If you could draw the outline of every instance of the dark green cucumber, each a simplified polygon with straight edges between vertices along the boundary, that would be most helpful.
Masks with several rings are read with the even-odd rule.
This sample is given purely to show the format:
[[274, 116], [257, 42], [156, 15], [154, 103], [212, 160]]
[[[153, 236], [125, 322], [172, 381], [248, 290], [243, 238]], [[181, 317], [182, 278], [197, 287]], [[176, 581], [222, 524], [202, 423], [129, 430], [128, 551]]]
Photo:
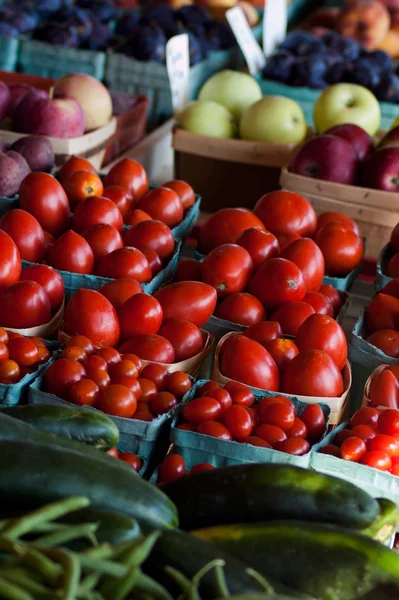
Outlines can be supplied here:
[[[138, 477], [133, 471], [121, 471], [118, 466], [118, 461], [108, 464], [92, 456], [77, 451], [46, 444], [16, 441], [1, 441], [0, 446], [0, 498], [5, 510], [9, 507], [28, 509], [70, 496], [85, 496], [89, 498], [93, 509], [120, 512], [136, 519], [144, 529], [166, 529], [176, 527], [178, 521], [176, 507], [161, 490]], [[95, 451], [101, 456], [101, 452]]]
[[380, 514], [376, 520], [367, 528], [361, 531], [363, 534], [383, 543], [389, 540], [399, 526], [399, 510], [397, 505], [389, 499], [383, 498], [379, 498], [378, 501], [380, 508]]
[[324, 522], [362, 529], [369, 526], [379, 515], [379, 506], [376, 500], [362, 490], [350, 483], [340, 479], [289, 465], [273, 464], [245, 464], [201, 472], [193, 475], [187, 475], [163, 486], [163, 490], [172, 500], [178, 508], [181, 529], [187, 530], [215, 525], [242, 522], [251, 522], [278, 519], [293, 519]]
[[94, 510], [91, 508], [87, 508], [69, 514], [60, 521], [70, 524], [79, 524], [84, 522], [91, 523], [97, 523], [99, 526], [95, 534], [96, 538], [99, 543], [105, 543], [116, 544], [137, 538], [141, 532], [138, 522], [134, 519], [124, 514], [115, 512]]
[[373, 590], [376, 585], [389, 584], [395, 588], [399, 598], [399, 556], [393, 551], [381, 544], [359, 533], [332, 525], [292, 521], [269, 522], [220, 526], [197, 531], [193, 534], [206, 541], [211, 542], [249, 564], [267, 578], [269, 575], [301, 592], [309, 594], [321, 600], [328, 600], [332, 597], [338, 600], [353, 600], [359, 598]]
[[48, 432], [96, 447], [100, 449], [107, 450], [116, 445], [119, 439], [119, 431], [116, 425], [108, 416], [101, 412], [82, 407], [62, 405], [51, 405], [42, 404], [38, 405], [19, 405], [0, 409], [2, 413], [30, 424]]

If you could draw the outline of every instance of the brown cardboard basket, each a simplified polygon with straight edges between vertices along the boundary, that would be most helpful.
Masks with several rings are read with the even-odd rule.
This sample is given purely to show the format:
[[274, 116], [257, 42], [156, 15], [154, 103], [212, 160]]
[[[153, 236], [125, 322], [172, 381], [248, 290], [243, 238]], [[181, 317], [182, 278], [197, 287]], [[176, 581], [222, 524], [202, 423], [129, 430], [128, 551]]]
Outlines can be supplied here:
[[338, 211], [346, 214], [357, 222], [362, 236], [366, 238], [366, 257], [377, 258], [381, 250], [389, 241], [392, 229], [399, 221], [399, 193], [390, 192], [325, 181], [291, 173], [284, 167], [281, 172], [280, 183], [281, 188], [296, 192], [306, 197], [312, 204], [317, 214], [329, 211]]
[[54, 338], [56, 336], [64, 314], [65, 298], [61, 305], [57, 311], [49, 322], [45, 324], [29, 328], [22, 329], [7, 327], [3, 327], [8, 331], [18, 333], [21, 335], [30, 337], [31, 336], [35, 336], [43, 338], [48, 339]]

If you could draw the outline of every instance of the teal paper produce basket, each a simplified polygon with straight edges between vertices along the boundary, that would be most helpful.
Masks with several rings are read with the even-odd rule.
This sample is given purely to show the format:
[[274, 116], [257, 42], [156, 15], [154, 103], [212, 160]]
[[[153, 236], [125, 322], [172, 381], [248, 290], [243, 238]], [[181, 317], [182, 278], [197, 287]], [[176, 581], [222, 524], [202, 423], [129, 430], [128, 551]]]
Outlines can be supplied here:
[[386, 268], [389, 261], [393, 256], [394, 254], [388, 243], [381, 251], [378, 257], [377, 264], [377, 272], [375, 282], [375, 286], [377, 290], [380, 290], [392, 280], [391, 276], [386, 275]]
[[6, 71], [15, 71], [17, 68], [19, 58], [20, 46], [20, 39], [9, 39], [11, 38], [0, 37], [0, 69]]

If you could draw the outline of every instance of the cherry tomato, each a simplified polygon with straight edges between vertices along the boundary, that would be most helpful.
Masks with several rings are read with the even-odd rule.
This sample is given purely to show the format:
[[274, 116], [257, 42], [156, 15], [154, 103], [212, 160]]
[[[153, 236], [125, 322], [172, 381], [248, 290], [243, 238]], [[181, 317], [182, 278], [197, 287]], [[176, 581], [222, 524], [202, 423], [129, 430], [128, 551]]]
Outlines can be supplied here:
[[168, 391], [178, 398], [182, 398], [192, 387], [190, 378], [187, 374], [182, 371], [177, 371], [168, 374], [167, 385]]
[[20, 281], [5, 288], [0, 288], [0, 321], [4, 327], [21, 329], [33, 327], [45, 324], [50, 322], [52, 314], [50, 301], [47, 295], [41, 286], [37, 283], [33, 281]]
[[342, 303], [340, 295], [338, 291], [330, 284], [323, 284], [318, 291], [328, 298], [332, 304], [334, 316], [338, 315]]
[[28, 338], [21, 337], [9, 341], [8, 348], [9, 358], [14, 361], [18, 363], [20, 367], [28, 367], [38, 362], [39, 358], [38, 348], [33, 341]]
[[271, 317], [271, 320], [280, 323], [283, 334], [286, 335], [296, 336], [299, 327], [305, 322], [307, 318], [315, 312], [312, 306], [303, 301], [293, 301], [282, 305], [275, 311]]
[[394, 279], [399, 277], [399, 255], [397, 252], [389, 261], [386, 267], [386, 275]]
[[94, 267], [94, 254], [88, 242], [81, 235], [71, 230], [69, 230], [56, 240], [47, 253], [47, 259], [49, 264], [56, 269], [75, 273], [88, 274], [92, 274]]
[[200, 329], [192, 323], [183, 319], [169, 319], [166, 324], [161, 327], [158, 334], [169, 340], [173, 347], [175, 352], [175, 359], [177, 362], [182, 361], [197, 355], [201, 352], [203, 345], [203, 338]]
[[187, 182], [179, 180], [172, 180], [163, 184], [163, 188], [168, 188], [176, 192], [180, 199], [184, 210], [185, 211], [191, 207], [195, 202], [195, 193], [193, 189]]
[[73, 214], [72, 221], [72, 229], [81, 234], [92, 226], [99, 224], [108, 224], [113, 226], [120, 232], [123, 228], [123, 218], [118, 208], [112, 200], [99, 196], [93, 196], [86, 199], [79, 203]]
[[112, 380], [119, 377], [127, 377], [138, 378], [139, 373], [137, 368], [135, 364], [128, 360], [120, 360], [120, 361], [109, 366], [109, 373]]
[[[139, 381], [136, 377], [128, 376], [119, 376], [112, 379], [113, 384], [121, 385], [127, 387], [132, 393], [136, 399], [142, 401], [141, 395], [142, 393], [142, 389], [141, 385]], [[148, 406], [147, 409], [148, 411]]]
[[[147, 412], [149, 409], [148, 403], [139, 401], [137, 404], [137, 407], [136, 412]], [[122, 382], [118, 380], [117, 383], [121, 383], [123, 386], [123, 382]]]
[[125, 225], [132, 227], [134, 227], [140, 223], [144, 221], [149, 221], [153, 220], [151, 216], [149, 214], [142, 210], [138, 209], [133, 209], [124, 217], [125, 223]]
[[298, 330], [296, 338], [296, 344], [300, 352], [308, 350], [323, 350], [333, 359], [339, 370], [342, 370], [346, 364], [348, 351], [346, 337], [342, 327], [333, 318], [326, 315], [314, 314], [309, 317], [301, 326]]
[[205, 471], [212, 470], [215, 468], [213, 465], [206, 463], [197, 463], [199, 464], [193, 466], [190, 471], [191, 474], [193, 474]]
[[64, 283], [62, 277], [55, 269], [50, 266], [44, 265], [32, 265], [21, 272], [20, 280], [28, 280], [37, 282], [45, 291], [50, 301], [52, 311], [55, 312], [61, 305], [64, 299]]
[[168, 384], [169, 374], [167, 370], [163, 366], [156, 364], [149, 364], [144, 367], [140, 374], [141, 377], [151, 380], [156, 386], [158, 391], [162, 391], [166, 390]]
[[299, 267], [303, 274], [307, 291], [318, 291], [323, 281], [325, 267], [323, 254], [315, 242], [308, 238], [303, 238], [294, 241], [280, 253], [280, 257], [291, 261]]
[[267, 448], [271, 449], [272, 447], [270, 443], [269, 443], [265, 440], [259, 437], [255, 436], [246, 436], [248, 437], [241, 438], [240, 442], [242, 443], [249, 444], [255, 446]]
[[300, 415], [300, 419], [305, 423], [308, 433], [307, 438], [311, 443], [313, 443], [320, 440], [324, 433], [326, 428], [326, 422], [324, 414], [321, 407], [316, 404], [308, 404]]
[[319, 452], [325, 454], [333, 456], [340, 458], [341, 456], [340, 448], [337, 447], [332, 444], [329, 444], [319, 450]]
[[122, 359], [127, 360], [129, 360], [135, 364], [139, 372], [141, 372], [143, 367], [143, 365], [141, 359], [136, 355], [132, 353], [125, 353], [121, 355]]
[[399, 408], [399, 382], [393, 373], [388, 369], [384, 369], [383, 371], [375, 375], [372, 379], [369, 389], [368, 397], [370, 406], [384, 406], [388, 408], [396, 409]]
[[99, 292], [105, 296], [115, 308], [117, 310], [131, 297], [135, 294], [141, 293], [143, 291], [140, 283], [132, 277], [121, 277], [107, 283], [100, 288]]
[[118, 363], [121, 362], [122, 358], [118, 351], [114, 348], [106, 347], [102, 347], [104, 348], [100, 348], [96, 353], [96, 356], [99, 356], [105, 360], [108, 366], [109, 367]]
[[93, 380], [87, 379], [82, 379], [72, 384], [70, 391], [70, 400], [75, 404], [82, 406], [87, 405], [94, 406], [98, 398], [100, 391], [99, 387]]
[[146, 378], [139, 377], [138, 381], [141, 387], [141, 391], [140, 400], [141, 402], [150, 403], [153, 398], [157, 395], [158, 391], [157, 387], [154, 382]]
[[139, 201], [138, 208], [148, 213], [154, 220], [158, 220], [163, 222], [167, 225], [172, 228], [179, 224], [183, 219], [183, 204], [178, 194], [174, 190], [161, 186], [146, 192]]
[[156, 415], [166, 414], [176, 406], [178, 402], [175, 396], [169, 392], [165, 391], [158, 393], [151, 401], [151, 408], [152, 412]]
[[[163, 313], [162, 308], [158, 300], [149, 294], [141, 293], [137, 293], [132, 296], [119, 308], [118, 315], [121, 331], [120, 340], [123, 341], [130, 338], [135, 334], [157, 334], [160, 328], [163, 320]], [[201, 345], [202, 343], [202, 335], [201, 337]]]
[[197, 426], [191, 423], [182, 423], [176, 427], [179, 429], [186, 431], [196, 431], [197, 427]]
[[45, 347], [40, 346], [39, 348], [38, 346], [38, 353], [39, 355], [38, 364], [43, 364], [47, 362], [50, 358], [50, 354], [49, 350]]
[[135, 454], [131, 452], [121, 452], [119, 456], [120, 459], [128, 464], [137, 472], [138, 472], [142, 469], [143, 463], [142, 459]]
[[198, 251], [204, 254], [208, 254], [212, 250], [222, 244], [234, 244], [241, 233], [250, 228], [257, 228], [265, 230], [265, 227], [260, 219], [249, 210], [244, 208], [224, 208], [212, 214], [201, 227], [199, 235], [198, 246]]
[[334, 444], [339, 447], [341, 447], [344, 441], [349, 438], [354, 436], [353, 435], [353, 431], [349, 429], [343, 429], [337, 433], [334, 438]]
[[144, 421], [149, 422], [153, 421], [154, 419], [153, 415], [149, 412], [147, 411], [143, 411], [139, 412], [137, 411], [134, 416], [135, 419]]
[[101, 390], [105, 388], [111, 384], [111, 379], [109, 373], [105, 370], [93, 367], [86, 369], [87, 373], [87, 377], [95, 382], [99, 388]]
[[123, 385], [119, 384], [111, 384], [101, 390], [97, 402], [97, 408], [108, 414], [121, 417], [132, 418], [136, 411], [137, 401], [130, 389]]
[[372, 335], [367, 338], [367, 341], [374, 346], [378, 348], [386, 355], [391, 357], [398, 358], [399, 356], [399, 332], [392, 329], [383, 329], [373, 333]]
[[374, 451], [370, 451], [365, 453], [360, 460], [361, 464], [369, 466], [382, 471], [387, 471], [392, 467], [392, 462], [390, 456], [384, 452], [380, 451]]
[[86, 355], [91, 355], [94, 351], [94, 347], [90, 340], [86, 337], [77, 335], [78, 336], [72, 336], [68, 339], [66, 341], [66, 346], [79, 346], [83, 348], [86, 353]]
[[228, 428], [223, 424], [216, 421], [207, 421], [199, 424], [196, 431], [201, 434], [208, 435], [219, 439], [226, 440], [232, 440], [232, 436]]
[[112, 167], [106, 176], [104, 184], [106, 187], [112, 185], [118, 185], [126, 189], [132, 196], [136, 203], [147, 191], [149, 187], [147, 174], [144, 168], [137, 162], [129, 158], [125, 158]]
[[171, 319], [184, 319], [193, 323], [198, 327], [202, 327], [209, 319], [213, 313], [216, 306], [217, 294], [215, 289], [210, 285], [200, 282], [188, 281], [190, 282], [177, 282], [167, 285], [156, 292], [154, 296], [160, 303], [162, 307], [165, 322]]
[[63, 358], [75, 360], [82, 362], [87, 358], [87, 355], [84, 349], [80, 346], [76, 346], [68, 345], [63, 350], [60, 355], [61, 358]]
[[262, 321], [266, 318], [266, 314], [262, 304], [255, 296], [247, 293], [235, 293], [226, 297], [215, 310], [215, 316], [222, 319], [245, 326], [250, 326]]
[[247, 407], [251, 407], [254, 403], [255, 399], [253, 392], [246, 386], [236, 381], [230, 381], [225, 384], [225, 391], [227, 391], [231, 397], [233, 404], [236, 404]]
[[379, 292], [372, 300], [366, 309], [364, 322], [367, 335], [369, 335], [377, 331], [385, 329], [395, 329], [399, 319], [399, 299]]
[[7, 344], [9, 340], [9, 336], [7, 330], [2, 327], [0, 327], [0, 341], [5, 344]]
[[159, 482], [166, 483], [170, 482], [185, 474], [186, 468], [184, 460], [182, 457], [176, 454], [169, 454], [160, 466], [159, 470], [158, 479]]
[[163, 265], [161, 260], [157, 253], [153, 249], [149, 248], [143, 248], [142, 251], [145, 256], [146, 257], [150, 267], [153, 278], [163, 269]]
[[375, 430], [370, 427], [366, 425], [356, 425], [356, 426], [352, 428], [352, 435], [363, 440], [366, 444], [376, 436], [376, 434]]
[[281, 373], [284, 370], [286, 366], [294, 357], [298, 355], [298, 349], [296, 345], [292, 340], [288, 339], [273, 339], [263, 345], [270, 354], [274, 360]]
[[0, 244], [1, 250], [0, 273], [0, 287], [5, 287], [17, 282], [19, 280], [22, 268], [21, 257], [17, 246], [11, 237], [4, 231], [0, 230]]
[[133, 198], [131, 194], [124, 188], [118, 185], [111, 185], [104, 188], [102, 194], [97, 194], [109, 199], [113, 201], [116, 205], [120, 211], [124, 220], [125, 220], [129, 213], [133, 205]]
[[296, 416], [296, 409], [295, 405], [292, 400], [284, 396], [280, 395], [274, 396], [268, 396], [260, 400], [258, 405], [259, 409], [258, 411], [259, 415], [259, 418], [262, 423], [265, 422], [264, 417], [264, 412], [267, 408], [273, 404], [282, 404], [287, 406], [294, 411]]
[[7, 346], [4, 342], [0, 342], [0, 361], [3, 361], [8, 359], [9, 357], [9, 351]]
[[217, 389], [221, 389], [221, 385], [218, 382], [214, 381], [208, 381], [200, 387], [197, 391], [197, 397], [206, 396], [208, 396], [207, 392]]
[[129, 277], [135, 279], [140, 283], [145, 283], [150, 281], [152, 277], [150, 266], [144, 254], [139, 249], [131, 247], [122, 247], [115, 250], [100, 259], [97, 264], [95, 273], [99, 276], [109, 278]]
[[305, 281], [301, 270], [292, 262], [282, 258], [273, 258], [263, 263], [254, 274], [248, 286], [248, 291], [257, 297], [267, 310], [274, 310], [286, 302], [296, 301], [300, 301], [304, 298], [306, 291]]
[[[379, 412], [376, 408], [368, 407], [362, 407], [351, 417], [350, 424], [353, 429], [357, 425], [366, 425], [372, 428], [376, 428], [379, 421]], [[398, 416], [398, 434], [399, 432], [399, 412], [395, 411]], [[387, 431], [379, 430], [383, 433], [390, 433]], [[389, 412], [394, 412], [393, 410]]]
[[44, 256], [46, 248], [46, 243], [44, 233], [42, 227], [35, 217], [25, 210], [17, 209], [12, 209], [3, 215], [0, 221], [0, 229], [7, 233], [12, 239], [16, 245], [19, 251], [21, 259], [32, 262], [40, 262]]
[[287, 439], [277, 444], [275, 448], [281, 452], [282, 452], [298, 456], [302, 456], [308, 453], [310, 449], [310, 444], [306, 439], [298, 437], [288, 437]]
[[279, 253], [279, 245], [276, 237], [270, 232], [255, 227], [247, 229], [240, 234], [235, 243], [246, 249], [251, 256], [254, 268], [256, 268], [262, 264], [266, 259], [277, 257]]
[[353, 436], [348, 438], [341, 444], [341, 455], [343, 459], [354, 462], [358, 462], [366, 452], [366, 445], [364, 441], [360, 438], [354, 437]]
[[301, 437], [305, 439], [307, 438], [307, 428], [304, 422], [299, 418], [295, 417], [293, 425], [286, 433], [288, 438], [297, 437]]
[[31, 172], [23, 181], [19, 190], [19, 202], [20, 208], [26, 211], [35, 217], [44, 230], [54, 236], [58, 237], [67, 230], [70, 220], [70, 208], [67, 196], [61, 184], [52, 176], [46, 173], [40, 172]]
[[251, 434], [253, 427], [252, 419], [245, 406], [233, 405], [227, 408], [223, 413], [223, 421], [227, 428], [230, 432], [234, 440], [238, 440], [243, 437], [247, 437]]
[[7, 359], [0, 362], [0, 381], [3, 383], [14, 383], [19, 380], [20, 376], [20, 368], [17, 362], [11, 359]]
[[324, 295], [319, 292], [307, 292], [303, 300], [313, 308], [315, 313], [320, 314], [325, 314], [333, 318], [334, 313], [332, 305], [329, 299]]
[[206, 392], [207, 397], [213, 398], [217, 400], [220, 404], [222, 408], [223, 412], [229, 407], [233, 404], [232, 399], [228, 391], [225, 389], [218, 388], [218, 389], [211, 390]]
[[387, 454], [392, 457], [399, 455], [399, 441], [395, 437], [384, 434], [378, 434], [368, 442], [368, 450], [373, 451], [381, 451]]
[[326, 212], [318, 216], [317, 223], [317, 227], [316, 232], [318, 232], [322, 227], [328, 223], [339, 223], [343, 224], [351, 229], [355, 234], [360, 235], [359, 228], [355, 221], [345, 214], [338, 212]]
[[285, 432], [289, 430], [293, 427], [295, 419], [295, 410], [291, 407], [285, 404], [279, 403], [274, 403], [268, 406], [263, 406], [260, 411], [260, 419], [262, 423], [270, 424], [276, 426], [280, 428]]
[[222, 412], [222, 407], [216, 399], [207, 397], [202, 397], [193, 400], [184, 406], [183, 411], [183, 416], [188, 422], [198, 424], [204, 421], [213, 421], [217, 419]]
[[155, 251], [162, 261], [168, 258], [173, 254], [175, 247], [175, 242], [170, 228], [163, 222], [155, 220], [147, 220], [139, 223], [135, 226], [125, 231], [124, 238], [124, 245], [131, 246], [142, 250], [149, 248]]
[[63, 185], [66, 180], [76, 171], [88, 171], [96, 175], [96, 171], [92, 164], [87, 160], [83, 158], [72, 155], [64, 164], [63, 166], [57, 174], [58, 179], [61, 183]]
[[96, 354], [95, 355], [91, 355], [86, 358], [83, 362], [83, 366], [84, 366], [86, 370], [91, 369], [93, 368], [102, 370], [107, 371], [108, 367], [108, 364], [106, 360], [102, 357]]
[[202, 281], [201, 267], [201, 263], [194, 259], [183, 259], [178, 265], [175, 275], [175, 281]]
[[118, 230], [113, 225], [98, 223], [100, 224], [93, 225], [83, 232], [82, 235], [90, 246], [94, 256], [95, 262], [104, 256], [123, 246], [123, 240]]
[[65, 400], [70, 399], [70, 389], [72, 384], [82, 379], [86, 378], [86, 371], [83, 365], [77, 361], [69, 359], [57, 359], [47, 368], [44, 374], [44, 385], [47, 392], [55, 395]]
[[285, 190], [278, 190], [266, 194], [259, 199], [254, 209], [254, 214], [259, 217], [264, 224], [267, 230], [275, 234], [288, 233], [296, 233], [302, 237], [313, 237], [316, 229], [317, 219], [314, 209], [308, 201], [303, 197], [293, 192]]
[[105, 453], [115, 458], [119, 458], [119, 453], [116, 447], [112, 447]]
[[[374, 420], [374, 427], [378, 424], [378, 431], [387, 435], [395, 436], [399, 435], [399, 410], [389, 409], [381, 411], [380, 415], [375, 408], [370, 408], [367, 410], [371, 410], [376, 411], [377, 415]], [[352, 418], [352, 419], [361, 411], [359, 411]], [[359, 410], [365, 410], [364, 408]]]
[[64, 181], [63, 186], [68, 198], [71, 207], [75, 206], [87, 198], [94, 196], [101, 196], [104, 188], [100, 177], [96, 174], [89, 171], [79, 170], [72, 174]]
[[254, 433], [255, 436], [265, 440], [267, 442], [273, 447], [274, 447], [279, 443], [283, 441], [287, 438], [286, 434], [281, 428], [274, 425], [268, 424], [260, 424], [256, 429]]
[[316, 234], [315, 241], [324, 256], [326, 273], [332, 276], [336, 276], [340, 277], [346, 275], [357, 267], [362, 259], [364, 247], [362, 238], [345, 226], [335, 223], [327, 223]]
[[259, 343], [263, 345], [267, 342], [273, 339], [282, 338], [282, 331], [281, 326], [279, 323], [272, 321], [262, 321], [251, 326], [242, 333], [248, 338], [253, 339]]
[[344, 391], [344, 382], [340, 371], [334, 362], [328, 354], [322, 350], [312, 350], [314, 349], [301, 352], [288, 363], [283, 373], [281, 391], [292, 394], [308, 396], [329, 397], [338, 397], [342, 395]]
[[398, 278], [388, 282], [382, 289], [380, 293], [398, 298], [399, 298], [399, 280]]

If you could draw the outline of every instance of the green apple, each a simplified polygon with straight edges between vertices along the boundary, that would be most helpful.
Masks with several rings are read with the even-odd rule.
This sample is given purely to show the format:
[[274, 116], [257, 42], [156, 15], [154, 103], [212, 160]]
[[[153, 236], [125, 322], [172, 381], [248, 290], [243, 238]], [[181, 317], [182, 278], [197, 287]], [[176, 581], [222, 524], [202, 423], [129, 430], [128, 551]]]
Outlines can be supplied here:
[[345, 83], [338, 83], [323, 91], [315, 103], [313, 113], [313, 117], [314, 123], [318, 132], [322, 133], [335, 126], [348, 123], [355, 124], [363, 128], [370, 136], [374, 136], [380, 127], [381, 117], [380, 105], [373, 93], [366, 88], [357, 84]]
[[257, 81], [251, 75], [241, 72], [228, 70], [224, 70], [214, 75], [204, 84], [199, 93], [198, 99], [201, 100], [213, 101], [225, 107], [232, 115], [239, 122], [244, 111], [262, 97], [262, 91]]
[[184, 130], [201, 135], [222, 138], [233, 138], [235, 134], [235, 124], [232, 116], [227, 109], [215, 102], [209, 101], [195, 101], [187, 106], [177, 117], [178, 125]]
[[281, 96], [266, 96], [248, 108], [244, 113], [240, 123], [240, 138], [248, 140], [269, 143], [294, 144], [303, 141], [307, 132], [307, 127], [304, 114], [299, 104], [292, 100]]

